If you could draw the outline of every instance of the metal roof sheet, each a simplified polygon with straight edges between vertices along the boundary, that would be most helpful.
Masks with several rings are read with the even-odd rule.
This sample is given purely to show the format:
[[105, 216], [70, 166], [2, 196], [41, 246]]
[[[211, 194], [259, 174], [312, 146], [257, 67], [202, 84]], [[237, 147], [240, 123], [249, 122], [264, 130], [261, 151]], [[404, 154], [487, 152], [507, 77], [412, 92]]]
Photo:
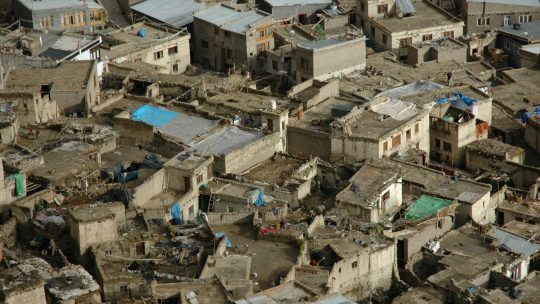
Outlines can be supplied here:
[[181, 27], [185, 26], [193, 21], [193, 13], [196, 11], [205, 7], [205, 3], [198, 3], [191, 0], [147, 0], [131, 7], [132, 10], [176, 27]]
[[272, 17], [255, 10], [249, 11], [240, 11], [220, 5], [195, 13], [194, 17], [205, 21], [232, 32], [243, 34], [254, 24], [259, 23]]
[[521, 254], [526, 257], [530, 257], [531, 256], [540, 250], [540, 245], [529, 241], [523, 238], [507, 232], [496, 227], [495, 232], [495, 238], [497, 238], [499, 244], [507, 248], [515, 253]]
[[482, 3], [487, 2], [485, 3], [500, 4], [504, 4], [516, 6], [527, 6], [540, 7], [540, 1], [536, 0], [467, 0], [467, 2], [474, 3]]
[[400, 12], [407, 14], [416, 12], [416, 10], [413, 4], [412, 4], [410, 0], [397, 0], [396, 2], [399, 8]]
[[268, 0], [264, 1], [266, 2], [272, 6], [272, 7], [285, 6], [307, 5], [318, 4], [330, 4], [333, 2], [330, 0]]

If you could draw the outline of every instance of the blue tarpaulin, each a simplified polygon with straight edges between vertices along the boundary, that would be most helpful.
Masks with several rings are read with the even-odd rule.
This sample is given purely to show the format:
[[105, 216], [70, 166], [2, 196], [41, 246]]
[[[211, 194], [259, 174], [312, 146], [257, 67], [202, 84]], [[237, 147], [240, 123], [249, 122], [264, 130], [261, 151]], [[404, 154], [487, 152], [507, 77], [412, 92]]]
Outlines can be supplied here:
[[232, 242], [227, 238], [223, 232], [216, 232], [215, 235], [216, 238], [219, 238], [224, 237], [226, 241], [226, 247], [228, 248], [232, 247]]
[[466, 96], [462, 93], [460, 92], [456, 92], [449, 98], [438, 98], [435, 103], [445, 103], [450, 101], [454, 106], [458, 101], [462, 101], [469, 107], [473, 105], [473, 103], [478, 102], [478, 100], [477, 99], [473, 99]]
[[160, 127], [172, 121], [179, 113], [172, 111], [159, 107], [148, 105], [143, 105], [133, 111], [132, 115], [132, 119], [136, 121], [141, 121], [156, 127]]
[[526, 112], [522, 114], [520, 118], [523, 123], [524, 121], [524, 123], [528, 121], [530, 117], [538, 115], [540, 115], [540, 107], [536, 107], [534, 111], [535, 112]]
[[264, 200], [264, 196], [261, 190], [259, 189], [254, 189], [256, 190], [249, 191], [247, 194], [250, 202], [254, 205], [259, 207], [264, 206], [265, 206]]
[[177, 201], [171, 208], [171, 215], [173, 219], [173, 224], [178, 225], [181, 223], [181, 210], [180, 205]]

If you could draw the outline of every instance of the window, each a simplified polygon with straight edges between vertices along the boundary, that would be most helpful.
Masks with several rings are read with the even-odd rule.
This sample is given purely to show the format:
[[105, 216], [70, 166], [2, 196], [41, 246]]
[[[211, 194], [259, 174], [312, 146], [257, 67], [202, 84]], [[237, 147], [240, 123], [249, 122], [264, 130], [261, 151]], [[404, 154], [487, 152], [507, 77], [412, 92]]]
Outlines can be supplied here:
[[178, 47], [176, 46], [172, 47], [171, 46], [168, 50], [168, 55], [170, 55], [177, 54], [178, 52]]
[[432, 40], [433, 37], [432, 34], [427, 34], [422, 36], [422, 41], [428, 41]]
[[509, 49], [510, 47], [510, 43], [508, 41], [504, 41], [504, 47], [505, 49]]
[[383, 144], [383, 152], [389, 151], [388, 150], [388, 143], [386, 140]]
[[477, 25], [480, 26], [486, 25], [490, 25], [490, 18], [488, 17], [481, 17], [477, 18]]
[[274, 71], [278, 71], [278, 62], [274, 60], [272, 60], [272, 67]]
[[454, 31], [447, 31], [443, 32], [443, 37], [452, 38], [454, 38]]
[[398, 135], [392, 138], [392, 148], [398, 148], [401, 143], [401, 135]]
[[375, 37], [375, 33], [376, 33], [375, 27], [371, 26], [371, 38], [374, 38]]
[[365, 9], [364, 3], [361, 3], [360, 10], [362, 11], [366, 10]]
[[435, 141], [435, 146], [436, 148], [440, 148], [441, 146], [440, 140], [436, 138]]
[[173, 64], [172, 68], [173, 72], [178, 72], [178, 64]]
[[358, 267], [358, 262], [356, 261], [352, 263], [351, 266], [353, 269]]
[[443, 149], [444, 151], [451, 152], [452, 150], [452, 145], [450, 143], [446, 142], [444, 142]]
[[377, 6], [377, 10], [378, 14], [384, 14], [388, 13], [388, 4], [382, 4]]
[[40, 26], [43, 28], [49, 29], [53, 27], [53, 17], [51, 16], [47, 16], [45, 17], [41, 17], [40, 20]]
[[208, 42], [204, 40], [201, 40], [201, 46], [204, 48], [208, 48]]
[[415, 128], [415, 133], [419, 133], [419, 132], [420, 126], [419, 128], [419, 123], [416, 123]]
[[215, 35], [219, 35], [219, 28], [217, 27], [214, 28]]
[[258, 30], [256, 33], [256, 38], [263, 38], [272, 36], [272, 28], [265, 28], [267, 29]]
[[230, 212], [228, 213], [233, 212], [234, 208], [233, 210], [233, 207], [227, 206], [227, 212]]
[[384, 193], [382, 197], [383, 201], [385, 202], [389, 200], [390, 198], [390, 191], [388, 191]]
[[269, 49], [269, 43], [268, 41], [263, 43], [257, 44], [256, 49], [257, 47], [257, 54], [259, 54], [263, 52], [268, 49]]
[[300, 64], [301, 62], [301, 67], [302, 69], [306, 69], [307, 71], [308, 67], [308, 61], [304, 58], [301, 57]]
[[230, 49], [226, 49], [226, 55], [227, 59], [233, 59], [233, 51]]
[[226, 31], [225, 32], [225, 37], [230, 37], [230, 32]]
[[159, 52], [155, 52], [154, 55], [154, 59], [157, 60], [158, 60], [164, 57], [163, 55], [163, 51], [157, 51]]
[[197, 184], [201, 184], [203, 181], [203, 175], [201, 174], [200, 173], [197, 177]]
[[407, 140], [411, 139], [411, 133], [412, 135], [411, 129], [410, 129], [406, 131], [406, 138]]
[[532, 22], [532, 16], [530, 15], [522, 15], [520, 16], [519, 17], [519, 23], [527, 23]]
[[503, 26], [510, 26], [511, 22], [511, 16], [507, 15], [505, 15], [503, 19]]
[[341, 267], [338, 269], [339, 273], [341, 273]]
[[90, 10], [90, 21], [93, 22], [99, 22], [103, 20], [102, 15], [100, 10]]
[[400, 48], [405, 48], [409, 46], [411, 43], [412, 45], [412, 38], [410, 37], [406, 38], [404, 38], [400, 39]]
[[387, 43], [387, 38], [388, 38], [386, 34], [382, 34], [382, 41], [385, 46]]

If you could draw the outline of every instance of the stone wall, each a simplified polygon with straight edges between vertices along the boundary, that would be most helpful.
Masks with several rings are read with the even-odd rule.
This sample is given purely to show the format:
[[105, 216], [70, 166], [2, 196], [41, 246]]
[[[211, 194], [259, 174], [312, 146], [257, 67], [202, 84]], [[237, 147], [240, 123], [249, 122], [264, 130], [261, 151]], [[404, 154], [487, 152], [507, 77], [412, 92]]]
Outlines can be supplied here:
[[226, 225], [235, 224], [252, 223], [255, 215], [257, 211], [251, 211], [247, 212], [239, 212], [219, 213], [215, 213], [211, 212], [206, 214], [208, 219], [208, 223], [211, 225]]
[[12, 217], [5, 223], [0, 225], [0, 243], [3, 243], [6, 248], [10, 248], [14, 246], [16, 243], [17, 237], [17, 233], [16, 226], [17, 228], [17, 223], [16, 218]]

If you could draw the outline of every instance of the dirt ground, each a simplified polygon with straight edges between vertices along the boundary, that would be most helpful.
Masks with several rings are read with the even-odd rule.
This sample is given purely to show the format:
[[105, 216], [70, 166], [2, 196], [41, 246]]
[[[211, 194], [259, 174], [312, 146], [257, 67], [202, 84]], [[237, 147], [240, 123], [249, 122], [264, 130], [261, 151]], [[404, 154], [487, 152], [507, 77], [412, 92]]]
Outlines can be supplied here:
[[[244, 244], [248, 245], [249, 254], [252, 254], [252, 260], [251, 273], [257, 273], [257, 278], [250, 278], [259, 284], [258, 286], [261, 290], [273, 287], [275, 283], [280, 277], [284, 277], [295, 263], [297, 255], [299, 250], [295, 244], [287, 244], [262, 240], [257, 240], [256, 235], [256, 231], [249, 225], [229, 225], [211, 226], [215, 232], [224, 232], [227, 237], [231, 240], [233, 247], [237, 245]], [[254, 286], [254, 292], [257, 292], [257, 286]]]

